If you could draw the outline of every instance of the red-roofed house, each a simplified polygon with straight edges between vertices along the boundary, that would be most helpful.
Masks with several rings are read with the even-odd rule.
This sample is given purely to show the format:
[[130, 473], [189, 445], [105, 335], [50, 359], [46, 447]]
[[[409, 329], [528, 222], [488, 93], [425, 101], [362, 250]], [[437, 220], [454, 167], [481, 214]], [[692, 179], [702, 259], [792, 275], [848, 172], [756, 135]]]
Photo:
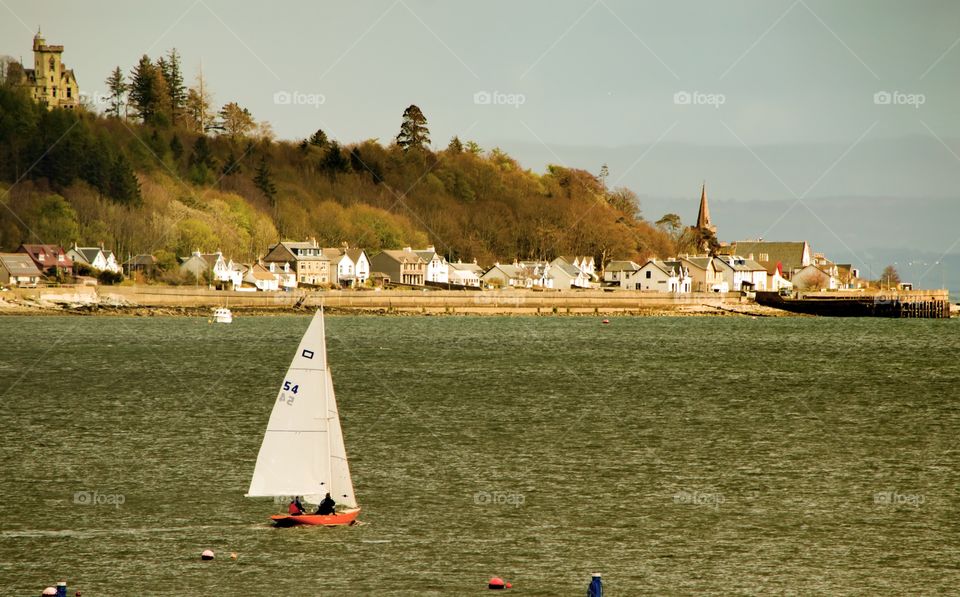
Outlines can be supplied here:
[[40, 244], [21, 244], [16, 252], [28, 254], [38, 269], [42, 272], [52, 274], [64, 273], [72, 271], [73, 265], [73, 261], [64, 249], [58, 245]]

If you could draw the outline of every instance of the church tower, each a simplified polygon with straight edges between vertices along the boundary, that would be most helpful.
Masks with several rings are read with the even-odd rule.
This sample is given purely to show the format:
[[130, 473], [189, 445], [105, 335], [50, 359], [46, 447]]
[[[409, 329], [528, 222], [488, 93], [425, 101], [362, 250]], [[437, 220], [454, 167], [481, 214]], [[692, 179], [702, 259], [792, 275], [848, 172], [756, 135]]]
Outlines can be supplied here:
[[711, 223], [709, 208], [704, 183], [701, 189], [701, 196], [699, 210], [696, 225], [690, 227], [691, 231], [695, 234], [698, 239], [697, 250], [703, 253], [712, 254], [718, 245], [716, 238], [717, 227]]
[[703, 183], [701, 193], [699, 211], [696, 225], [695, 227], [700, 230], [709, 231], [716, 235], [717, 227], [711, 223], [707, 197], [705, 190], [705, 183]]

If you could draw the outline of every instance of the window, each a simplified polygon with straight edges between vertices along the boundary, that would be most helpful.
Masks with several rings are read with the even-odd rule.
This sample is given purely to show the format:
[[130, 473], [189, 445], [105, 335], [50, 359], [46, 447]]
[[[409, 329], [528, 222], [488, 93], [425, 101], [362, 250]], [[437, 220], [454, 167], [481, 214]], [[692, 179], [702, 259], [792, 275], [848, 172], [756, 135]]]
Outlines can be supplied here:
[[651, 271], [647, 271], [646, 273], [646, 277], [647, 279], [651, 279], [652, 276], [652, 272]]

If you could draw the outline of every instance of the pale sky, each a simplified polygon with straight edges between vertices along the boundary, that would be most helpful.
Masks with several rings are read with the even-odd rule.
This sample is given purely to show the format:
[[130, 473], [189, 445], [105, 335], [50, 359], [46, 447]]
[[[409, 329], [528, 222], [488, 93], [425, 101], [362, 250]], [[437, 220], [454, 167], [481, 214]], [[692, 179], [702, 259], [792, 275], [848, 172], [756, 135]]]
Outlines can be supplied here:
[[[0, 53], [29, 59], [31, 39], [39, 24], [49, 43], [65, 44], [64, 62], [75, 70], [82, 92], [103, 92], [106, 75], [118, 64], [126, 73], [144, 52], [155, 58], [173, 46], [180, 50], [190, 82], [201, 64], [218, 103], [236, 101], [272, 124], [280, 138], [303, 138], [320, 126], [342, 142], [395, 137], [405, 106], [416, 102], [429, 120], [435, 147], [442, 148], [454, 133], [487, 147], [499, 146], [535, 171], [551, 161], [598, 172], [602, 162], [610, 163], [610, 182], [631, 187], [642, 197], [657, 201], [695, 197], [706, 179], [714, 200], [794, 201], [828, 197], [891, 197], [908, 204], [917, 197], [956, 201], [960, 180], [960, 85], [960, 2], [945, 0], [898, 1], [882, 0], [637, 1], [623, 0], [415, 0], [230, 2], [226, 0], [167, 0], [155, 3], [0, 0]], [[275, 102], [277, 92], [297, 93], [300, 105]], [[947, 250], [956, 238], [935, 238], [933, 245]], [[488, 104], [475, 102], [477, 92], [495, 93]], [[715, 219], [723, 220], [722, 208], [714, 207]], [[794, 237], [811, 236], [799, 228]]]

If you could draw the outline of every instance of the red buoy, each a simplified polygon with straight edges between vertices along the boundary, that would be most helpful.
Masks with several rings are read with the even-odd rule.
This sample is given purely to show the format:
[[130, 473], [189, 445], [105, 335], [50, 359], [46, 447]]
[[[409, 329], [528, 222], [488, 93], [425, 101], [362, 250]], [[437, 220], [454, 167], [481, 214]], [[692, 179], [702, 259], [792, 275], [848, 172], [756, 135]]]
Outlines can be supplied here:
[[603, 322], [601, 323], [605, 324], [609, 324], [610, 322], [610, 320], [609, 319], [605, 319], [601, 321]]
[[490, 579], [488, 585], [488, 589], [495, 590], [501, 590], [506, 589], [508, 584], [502, 579], [498, 577], [494, 577]]

